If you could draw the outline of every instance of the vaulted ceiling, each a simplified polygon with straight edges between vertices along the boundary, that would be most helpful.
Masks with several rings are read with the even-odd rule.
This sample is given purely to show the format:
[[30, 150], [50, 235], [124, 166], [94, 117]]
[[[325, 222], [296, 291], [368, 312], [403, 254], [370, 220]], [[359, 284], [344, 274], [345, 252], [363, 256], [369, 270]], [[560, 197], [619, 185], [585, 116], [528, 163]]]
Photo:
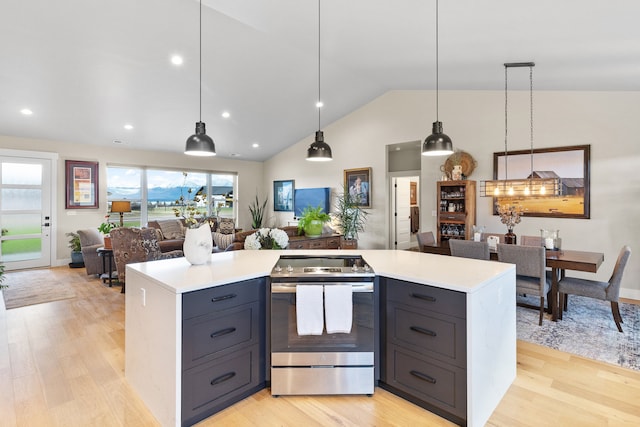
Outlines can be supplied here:
[[[119, 141], [122, 147], [183, 152], [186, 138], [193, 133], [199, 117], [199, 2], [192, 0], [6, 0], [0, 3], [0, 135], [4, 135], [110, 146]], [[640, 90], [640, 1], [631, 0], [602, 1], [598, 0], [439, 0], [439, 89], [444, 90], [501, 90], [504, 86], [504, 62], [535, 61], [535, 90], [632, 91]], [[318, 4], [316, 0], [204, 0], [202, 19], [202, 117], [221, 157], [263, 161], [318, 130], [318, 116], [315, 104], [318, 94]], [[435, 0], [321, 0], [321, 91], [323, 103], [321, 126], [325, 126], [388, 91], [398, 89], [431, 90], [435, 88]], [[183, 56], [182, 66], [171, 64], [172, 55]], [[425, 136], [429, 133], [433, 117], [425, 117]], [[34, 112], [28, 117], [19, 112], [26, 107]]]

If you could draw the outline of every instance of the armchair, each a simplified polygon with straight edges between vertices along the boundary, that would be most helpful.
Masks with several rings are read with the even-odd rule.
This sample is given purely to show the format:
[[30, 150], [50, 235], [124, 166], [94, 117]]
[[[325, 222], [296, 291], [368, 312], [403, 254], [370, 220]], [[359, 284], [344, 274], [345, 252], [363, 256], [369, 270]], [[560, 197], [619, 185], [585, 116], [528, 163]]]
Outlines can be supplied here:
[[[97, 254], [97, 249], [104, 246], [104, 239], [102, 234], [96, 229], [85, 229], [77, 231], [81, 244], [81, 250], [83, 257], [87, 275], [97, 275], [103, 273], [103, 259]], [[111, 266], [115, 269], [115, 265]]]
[[118, 279], [122, 286], [122, 290], [124, 293], [125, 285], [126, 264], [181, 257], [183, 256], [183, 250], [176, 250], [164, 253], [161, 252], [158, 242], [157, 230], [153, 228], [147, 228], [143, 229], [120, 227], [114, 229], [110, 232], [116, 266], [118, 273]]

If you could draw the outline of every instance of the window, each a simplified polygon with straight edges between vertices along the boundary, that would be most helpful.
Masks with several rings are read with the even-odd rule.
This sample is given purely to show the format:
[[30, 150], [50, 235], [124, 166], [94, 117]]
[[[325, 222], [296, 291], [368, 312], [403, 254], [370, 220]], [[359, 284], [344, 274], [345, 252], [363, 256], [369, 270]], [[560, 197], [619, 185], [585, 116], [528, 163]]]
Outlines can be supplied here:
[[151, 220], [176, 217], [175, 209], [180, 210], [179, 200], [181, 196], [187, 200], [192, 200], [198, 191], [205, 196], [197, 208], [208, 216], [230, 217], [236, 220], [237, 216], [234, 201], [234, 196], [237, 185], [237, 175], [233, 174], [208, 173], [197, 171], [184, 171], [108, 166], [107, 171], [107, 186], [109, 211], [113, 200], [130, 200], [132, 205], [132, 212], [125, 214], [125, 226], [139, 226]]

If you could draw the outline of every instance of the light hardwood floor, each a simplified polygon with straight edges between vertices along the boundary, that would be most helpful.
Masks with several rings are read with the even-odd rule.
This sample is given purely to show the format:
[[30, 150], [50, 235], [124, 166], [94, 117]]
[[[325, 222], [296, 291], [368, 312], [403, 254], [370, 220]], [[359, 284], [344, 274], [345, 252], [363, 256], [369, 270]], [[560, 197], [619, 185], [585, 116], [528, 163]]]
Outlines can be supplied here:
[[[0, 298], [0, 426], [158, 426], [157, 422], [124, 379], [124, 296], [118, 287], [108, 288], [97, 279], [85, 275], [85, 270], [62, 267], [49, 270], [51, 280], [71, 283], [77, 298], [9, 310], [5, 310], [4, 303]], [[517, 378], [489, 421], [488, 426], [640, 426], [640, 372], [620, 368], [519, 341]], [[200, 423], [201, 426], [448, 426], [452, 424], [381, 389], [376, 389], [374, 396], [306, 397], [271, 397], [267, 389]]]

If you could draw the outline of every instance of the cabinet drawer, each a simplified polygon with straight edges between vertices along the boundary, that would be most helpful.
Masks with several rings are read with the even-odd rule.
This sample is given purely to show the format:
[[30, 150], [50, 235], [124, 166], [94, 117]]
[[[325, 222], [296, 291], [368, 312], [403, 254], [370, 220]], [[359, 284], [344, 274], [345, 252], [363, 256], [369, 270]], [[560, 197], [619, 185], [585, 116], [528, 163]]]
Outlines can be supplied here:
[[258, 300], [262, 291], [260, 284], [265, 282], [265, 278], [249, 280], [228, 285], [214, 287], [198, 291], [191, 292], [183, 294], [183, 320], [217, 311], [226, 309]]
[[407, 393], [416, 398], [464, 419], [466, 418], [466, 370], [450, 365], [423, 357], [417, 353], [411, 352], [395, 346], [389, 346], [387, 352], [387, 371], [391, 374], [386, 383]]
[[309, 248], [308, 241], [306, 240], [301, 240], [297, 241], [293, 240], [290, 240], [288, 247], [288, 249], [307, 249]]
[[187, 369], [211, 358], [216, 357], [216, 353], [238, 347], [258, 342], [259, 334], [256, 329], [259, 322], [259, 304], [255, 302], [227, 310], [215, 314], [188, 319], [183, 322], [183, 369]]
[[319, 238], [317, 239], [310, 239], [308, 242], [308, 248], [311, 249], [326, 249], [327, 247], [327, 242], [325, 238]]
[[454, 291], [392, 279], [386, 279], [387, 287], [387, 299], [398, 302], [423, 310], [427, 310], [457, 317], [466, 318], [466, 295], [461, 292]]
[[466, 323], [464, 319], [435, 313], [419, 313], [394, 304], [387, 304], [388, 332], [388, 338], [394, 343], [417, 352], [426, 356], [430, 356], [466, 369]]
[[233, 353], [226, 356], [198, 366], [183, 372], [182, 381], [182, 425], [191, 425], [204, 418], [243, 398], [247, 392], [264, 382], [264, 370], [260, 370], [260, 355], [258, 346], [256, 345], [242, 351]]
[[340, 246], [340, 237], [331, 237], [326, 239], [326, 245], [327, 249], [338, 249]]

